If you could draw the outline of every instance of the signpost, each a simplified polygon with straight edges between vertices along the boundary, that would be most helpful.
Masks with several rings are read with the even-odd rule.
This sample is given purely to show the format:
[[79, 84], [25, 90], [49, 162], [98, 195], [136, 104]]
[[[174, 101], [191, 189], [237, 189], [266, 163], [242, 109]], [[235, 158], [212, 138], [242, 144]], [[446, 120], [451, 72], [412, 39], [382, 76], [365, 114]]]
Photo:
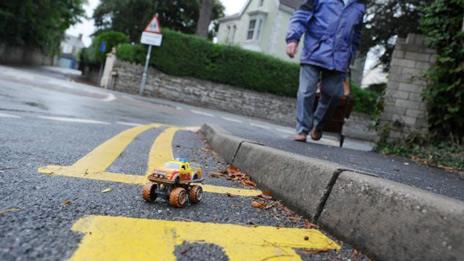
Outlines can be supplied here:
[[142, 34], [141, 39], [141, 43], [144, 44], [149, 45], [147, 54], [146, 59], [144, 70], [142, 77], [139, 94], [142, 95], [145, 88], [147, 78], [147, 74], [150, 58], [151, 56], [152, 46], [161, 46], [162, 40], [161, 27], [160, 29], [159, 21], [157, 17], [157, 15], [155, 15], [147, 26], [143, 33]]
[[[106, 51], [107, 45], [106, 41], [102, 41], [100, 44], [99, 48], [99, 52], [102, 54], [104, 54]], [[103, 73], [104, 67], [105, 62], [103, 62], [100, 66], [98, 79], [101, 81]]]

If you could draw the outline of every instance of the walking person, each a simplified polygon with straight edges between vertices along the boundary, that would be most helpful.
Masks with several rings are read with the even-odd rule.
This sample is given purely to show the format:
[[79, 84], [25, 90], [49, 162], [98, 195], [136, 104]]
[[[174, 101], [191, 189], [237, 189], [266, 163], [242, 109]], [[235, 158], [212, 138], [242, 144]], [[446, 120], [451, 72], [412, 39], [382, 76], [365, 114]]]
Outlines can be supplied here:
[[[301, 6], [292, 16], [286, 38], [287, 45], [286, 52], [289, 57], [294, 58], [297, 52], [298, 46], [303, 35], [305, 34], [301, 59], [300, 79], [297, 100], [296, 126], [297, 134], [292, 140], [306, 142], [308, 134], [314, 140], [321, 140], [323, 127], [327, 119], [331, 116], [330, 108], [335, 108], [339, 99], [343, 94], [343, 85], [349, 65], [354, 58], [360, 39], [360, 31], [362, 27], [365, 10], [365, 5], [356, 0], [305, 0]], [[319, 81], [321, 85], [321, 96], [316, 111], [313, 112], [316, 91]]]

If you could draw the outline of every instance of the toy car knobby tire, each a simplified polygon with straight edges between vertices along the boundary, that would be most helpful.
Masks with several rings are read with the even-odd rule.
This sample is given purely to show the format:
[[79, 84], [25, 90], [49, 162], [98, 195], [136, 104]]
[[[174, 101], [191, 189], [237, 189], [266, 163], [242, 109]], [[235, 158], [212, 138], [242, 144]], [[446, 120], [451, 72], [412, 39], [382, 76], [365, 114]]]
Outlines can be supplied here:
[[143, 199], [148, 202], [154, 202], [156, 199], [157, 195], [156, 191], [157, 187], [157, 184], [151, 182], [144, 185], [142, 192]]
[[178, 187], [172, 190], [169, 197], [169, 203], [170, 205], [178, 208], [182, 208], [186, 206], [188, 201], [188, 197], [187, 192], [184, 188]]
[[195, 185], [194, 187], [193, 185], [189, 192], [189, 199], [192, 204], [199, 203], [201, 201], [202, 197], [202, 195], [203, 191], [201, 186], [199, 186]]

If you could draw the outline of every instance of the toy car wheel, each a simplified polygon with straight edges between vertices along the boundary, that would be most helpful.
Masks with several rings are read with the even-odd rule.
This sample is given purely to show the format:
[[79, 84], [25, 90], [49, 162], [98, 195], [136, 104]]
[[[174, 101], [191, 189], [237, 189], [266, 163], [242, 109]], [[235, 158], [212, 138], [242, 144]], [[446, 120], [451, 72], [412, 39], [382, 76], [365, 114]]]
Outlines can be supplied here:
[[191, 203], [195, 204], [200, 202], [202, 198], [202, 195], [203, 191], [201, 186], [199, 186], [195, 185], [194, 187], [193, 185], [189, 192], [189, 199]]
[[187, 191], [184, 188], [178, 187], [172, 190], [169, 197], [169, 203], [170, 205], [178, 208], [182, 208], [186, 206], [188, 199]]
[[151, 182], [144, 185], [142, 192], [143, 199], [148, 202], [154, 202], [156, 199], [157, 195], [156, 191], [157, 187], [157, 184]]

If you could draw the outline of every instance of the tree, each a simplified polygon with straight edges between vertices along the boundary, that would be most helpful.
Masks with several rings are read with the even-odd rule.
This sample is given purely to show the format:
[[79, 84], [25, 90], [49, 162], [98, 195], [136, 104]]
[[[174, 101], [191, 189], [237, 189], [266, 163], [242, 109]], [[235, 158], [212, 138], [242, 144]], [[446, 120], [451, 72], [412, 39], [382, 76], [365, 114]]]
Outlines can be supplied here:
[[8, 45], [25, 46], [32, 48], [38, 48], [45, 52], [52, 53], [58, 52], [60, 43], [64, 36], [65, 30], [74, 24], [80, 21], [84, 14], [83, 5], [86, 0], [40, 0], [42, 1], [26, 0], [21, 1], [13, 0], [4, 0], [0, 2], [0, 42]]
[[199, 14], [199, 18], [197, 24], [196, 34], [205, 38], [209, 37], [208, 36], [209, 26], [211, 22], [211, 18], [214, 5], [214, 0], [201, 0], [201, 4]]
[[385, 67], [388, 70], [394, 48], [396, 37], [406, 37], [408, 33], [419, 33], [419, 22], [421, 15], [421, 11], [419, 7], [429, 4], [434, 0], [409, 0], [405, 1], [389, 0], [366, 0], [366, 6], [365, 27], [363, 30], [363, 36], [360, 48], [360, 53], [365, 54], [373, 47], [380, 46], [384, 48], [384, 53], [380, 56], [380, 61]]
[[[178, 0], [174, 1], [154, 0], [102, 0], [96, 9], [93, 16], [95, 20], [95, 24], [98, 31], [103, 31], [110, 30], [119, 31], [127, 34], [132, 42], [139, 42], [141, 33], [144, 29], [154, 14], [157, 13], [162, 27], [171, 28], [169, 29], [191, 34], [195, 33], [199, 16], [200, 3], [199, 0]], [[216, 19], [223, 16], [224, 8], [219, 1], [215, 0], [212, 13], [212, 19]]]
[[[98, 34], [93, 38], [92, 43], [89, 47], [82, 49], [79, 55], [80, 65], [93, 66], [100, 65], [104, 64], [108, 53], [112, 51], [113, 47], [116, 47], [121, 44], [129, 43], [129, 37], [121, 32], [110, 31], [106, 31]], [[103, 51], [102, 47], [102, 43], [105, 42], [104, 46], [105, 48]]]

